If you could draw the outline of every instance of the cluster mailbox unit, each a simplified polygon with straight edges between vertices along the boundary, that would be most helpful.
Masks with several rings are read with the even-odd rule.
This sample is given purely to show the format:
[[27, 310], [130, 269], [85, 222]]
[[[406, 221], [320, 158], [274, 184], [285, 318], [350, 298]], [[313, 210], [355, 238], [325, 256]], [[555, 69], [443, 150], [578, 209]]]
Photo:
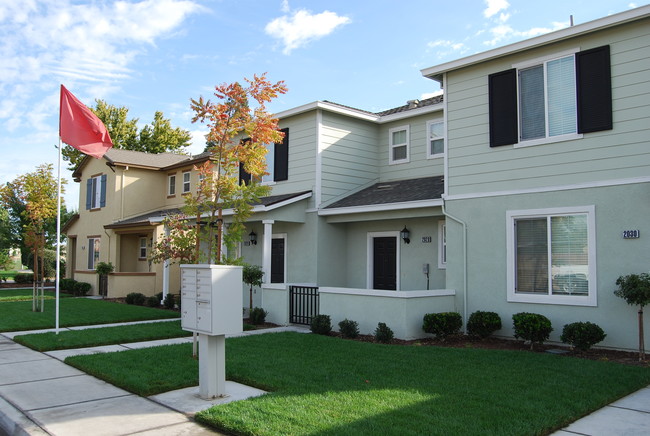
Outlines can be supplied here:
[[181, 265], [181, 326], [185, 330], [208, 335], [220, 335], [241, 333], [243, 329], [242, 304], [242, 268], [222, 265]]
[[225, 334], [240, 334], [243, 330], [242, 295], [242, 267], [223, 265], [202, 265], [186, 264], [181, 266], [181, 329], [198, 333], [199, 345], [199, 397], [206, 399], [226, 396], [225, 365]]

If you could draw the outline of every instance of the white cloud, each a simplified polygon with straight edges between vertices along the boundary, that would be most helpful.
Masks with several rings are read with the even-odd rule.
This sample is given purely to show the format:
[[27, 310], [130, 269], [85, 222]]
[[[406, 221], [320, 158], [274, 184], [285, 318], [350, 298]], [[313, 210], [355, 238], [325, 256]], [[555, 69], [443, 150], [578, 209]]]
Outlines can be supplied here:
[[490, 46], [494, 46], [500, 43], [514, 39], [523, 39], [537, 36], [565, 28], [569, 26], [569, 22], [553, 22], [550, 27], [536, 27], [526, 30], [520, 31], [513, 29], [510, 25], [504, 24], [500, 24], [488, 30], [493, 38], [484, 42], [484, 44]]
[[[38, 106], [45, 100], [43, 96], [58, 94], [58, 84], [63, 82], [78, 89], [83, 83], [86, 93], [92, 86], [93, 94], [101, 99], [106, 95], [96, 91], [107, 92], [115, 89], [118, 84], [132, 74], [134, 62], [141, 53], [158, 40], [172, 35], [189, 15], [203, 9], [197, 2], [190, 0], [152, 0], [78, 3], [72, 0], [25, 0], [18, 2], [0, 1], [0, 58], [4, 59], [0, 65], [0, 91], [3, 95], [3, 108], [0, 112], [0, 119], [5, 119], [10, 130], [26, 125], [40, 127], [49, 110], [57, 107], [56, 101], [50, 106]], [[7, 107], [15, 108], [11, 114], [7, 114]], [[38, 98], [39, 102], [26, 103], [33, 98]]]
[[347, 24], [351, 21], [349, 17], [340, 16], [333, 12], [325, 11], [317, 14], [313, 14], [307, 10], [301, 9], [290, 13], [289, 6], [287, 1], [283, 1], [282, 7], [282, 11], [289, 15], [285, 15], [275, 19], [268, 23], [265, 28], [266, 33], [272, 37], [281, 40], [284, 46], [283, 53], [287, 55], [293, 50], [305, 46], [310, 42], [321, 38], [328, 35], [340, 26]]
[[451, 55], [459, 56], [465, 54], [469, 49], [464, 43], [447, 40], [438, 40], [427, 43], [427, 48], [433, 50], [439, 59], [447, 57]]
[[484, 15], [486, 18], [490, 18], [498, 13], [503, 10], [507, 9], [510, 5], [507, 0], [485, 0], [486, 8], [484, 11]]

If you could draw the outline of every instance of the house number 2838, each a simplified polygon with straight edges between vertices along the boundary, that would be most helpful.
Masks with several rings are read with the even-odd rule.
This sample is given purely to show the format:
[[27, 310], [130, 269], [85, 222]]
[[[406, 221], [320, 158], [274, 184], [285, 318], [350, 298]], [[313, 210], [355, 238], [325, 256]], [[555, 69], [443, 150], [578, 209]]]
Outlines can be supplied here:
[[640, 236], [640, 231], [638, 230], [626, 230], [624, 231], [623, 232], [623, 238], [626, 239], [632, 239], [639, 238]]

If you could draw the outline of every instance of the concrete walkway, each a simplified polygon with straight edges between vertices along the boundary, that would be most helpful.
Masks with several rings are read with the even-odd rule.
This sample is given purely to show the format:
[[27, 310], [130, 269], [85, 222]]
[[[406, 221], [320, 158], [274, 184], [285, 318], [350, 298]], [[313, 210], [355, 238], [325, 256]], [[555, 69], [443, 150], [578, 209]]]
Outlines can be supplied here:
[[[144, 398], [125, 391], [73, 368], [61, 362], [68, 356], [116, 351], [193, 341], [191, 337], [72, 350], [64, 350], [41, 353], [15, 343], [12, 339], [18, 335], [38, 331], [0, 333], [0, 435], [58, 435], [63, 436], [112, 435], [176, 435], [191, 436], [220, 434], [195, 422], [191, 418], [197, 412], [215, 405], [262, 395], [264, 391], [230, 381], [226, 382], [226, 397], [212, 400], [204, 400], [198, 397], [198, 386], [165, 393]], [[284, 331], [308, 332], [306, 328], [292, 327], [243, 332], [242, 336], [253, 334]]]
[[[182, 338], [42, 353], [34, 351], [13, 342], [14, 337], [28, 332], [0, 333], [0, 435], [46, 435], [68, 436], [81, 435], [163, 435], [194, 436], [219, 434], [192, 421], [193, 414], [217, 404], [240, 400], [264, 394], [263, 391], [233, 382], [226, 381], [227, 398], [208, 401], [198, 397], [198, 386], [143, 398], [125, 391], [68, 366], [62, 362], [67, 356], [126, 350], [174, 343], [191, 342], [193, 338]], [[552, 434], [558, 436], [582, 435], [595, 436], [650, 435], [650, 387], [646, 387], [587, 416]], [[242, 335], [284, 331], [309, 332], [305, 327], [281, 327], [273, 329], [243, 332]]]

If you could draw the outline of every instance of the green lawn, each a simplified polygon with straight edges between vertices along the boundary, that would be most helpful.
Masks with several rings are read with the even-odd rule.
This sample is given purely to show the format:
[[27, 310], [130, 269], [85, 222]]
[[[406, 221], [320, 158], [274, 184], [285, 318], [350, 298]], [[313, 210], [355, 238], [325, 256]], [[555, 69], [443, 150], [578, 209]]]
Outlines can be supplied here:
[[[391, 346], [342, 340], [337, 338], [295, 333], [275, 333], [227, 339], [227, 378], [273, 392], [262, 397], [214, 407], [197, 415], [197, 419], [218, 429], [241, 435], [421, 435], [526, 435], [547, 434], [613, 401], [650, 383], [650, 369], [532, 352], [448, 348], [421, 346]], [[149, 395], [198, 384], [198, 362], [191, 357], [191, 345], [187, 344], [113, 353], [70, 357], [65, 362], [140, 395]]]
[[[19, 301], [32, 301], [32, 296], [33, 290], [30, 288], [11, 288], [7, 289], [0, 289], [0, 302]], [[45, 290], [44, 295], [46, 300], [51, 300], [55, 298], [55, 291]], [[65, 298], [72, 296], [70, 294], [60, 292], [60, 298]]]
[[[82, 298], [60, 298], [59, 321], [61, 327], [72, 326], [91, 325], [170, 318], [177, 318], [181, 315], [176, 312], [146, 307], [121, 304], [107, 301]], [[55, 300], [47, 300], [45, 304], [45, 312], [32, 312], [32, 301], [6, 302], [0, 302], [0, 332], [55, 328]]]
[[180, 320], [176, 321], [168, 321], [131, 325], [68, 331], [62, 331], [57, 334], [53, 332], [15, 336], [14, 341], [38, 351], [45, 351], [91, 347], [104, 345], [117, 344], [190, 336], [192, 333], [181, 329]]

